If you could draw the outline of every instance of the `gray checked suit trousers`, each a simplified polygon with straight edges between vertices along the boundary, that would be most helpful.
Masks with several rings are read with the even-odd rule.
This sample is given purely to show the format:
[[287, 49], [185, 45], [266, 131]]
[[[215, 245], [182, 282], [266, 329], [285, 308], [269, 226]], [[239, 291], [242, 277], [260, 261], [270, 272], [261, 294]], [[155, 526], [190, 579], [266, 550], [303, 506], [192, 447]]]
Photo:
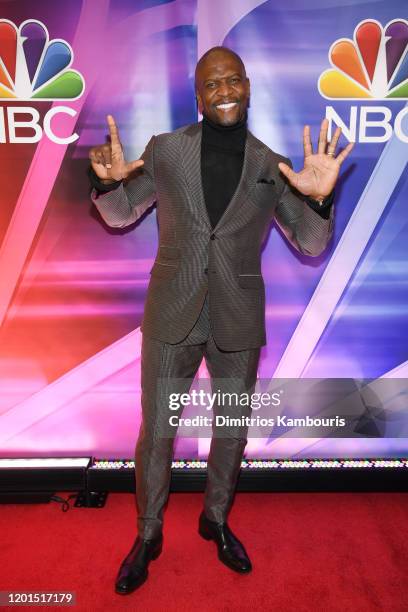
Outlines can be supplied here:
[[[171, 385], [158, 385], [158, 379], [178, 379], [177, 392], [188, 392], [204, 356], [212, 381], [217, 380], [217, 390], [232, 393], [252, 393], [256, 380], [260, 348], [238, 351], [223, 351], [218, 348], [211, 333], [209, 317], [209, 298], [207, 293], [199, 318], [185, 339], [176, 344], [171, 344], [143, 335], [142, 350], [142, 422], [135, 451], [138, 514], [138, 530], [141, 537], [149, 539], [157, 536], [162, 531], [163, 513], [169, 490], [174, 443], [174, 438], [162, 437], [160, 432], [165, 430], [169, 415], [168, 393], [158, 394], [158, 389], [172, 389]], [[208, 458], [207, 479], [204, 501], [205, 514], [211, 521], [224, 522], [232, 503], [247, 438], [247, 426], [226, 427], [222, 437], [213, 434]], [[250, 416], [251, 410], [249, 406], [233, 406], [233, 417]], [[227, 407], [214, 403], [213, 416], [225, 414]], [[218, 385], [222, 378], [222, 388]]]

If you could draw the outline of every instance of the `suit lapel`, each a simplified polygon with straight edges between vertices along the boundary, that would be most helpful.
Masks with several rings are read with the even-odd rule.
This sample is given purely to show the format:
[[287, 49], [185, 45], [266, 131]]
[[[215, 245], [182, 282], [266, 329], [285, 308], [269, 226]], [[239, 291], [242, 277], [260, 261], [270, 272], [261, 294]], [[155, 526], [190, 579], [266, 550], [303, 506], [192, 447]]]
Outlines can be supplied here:
[[183, 133], [183, 143], [182, 147], [183, 163], [188, 188], [191, 195], [192, 203], [197, 205], [204, 224], [211, 229], [211, 225], [206, 208], [202, 185], [201, 170], [201, 149], [202, 127], [200, 122], [189, 126]]
[[[239, 184], [230, 202], [216, 226], [212, 231], [216, 231], [236, 215], [238, 210], [254, 186], [261, 172], [267, 148], [248, 130], [245, 148], [243, 168]], [[201, 147], [202, 127], [200, 123], [190, 125], [183, 133], [183, 163], [188, 186], [193, 202], [197, 203], [202, 218], [207, 227], [212, 230], [205, 203], [201, 175]]]
[[257, 179], [261, 172], [266, 152], [266, 147], [250, 133], [248, 129], [245, 147], [244, 160], [240, 181], [234, 194], [223, 215], [214, 229], [214, 231], [218, 230], [226, 224], [230, 220], [236, 216], [239, 209], [246, 199], [248, 195], [255, 185]]

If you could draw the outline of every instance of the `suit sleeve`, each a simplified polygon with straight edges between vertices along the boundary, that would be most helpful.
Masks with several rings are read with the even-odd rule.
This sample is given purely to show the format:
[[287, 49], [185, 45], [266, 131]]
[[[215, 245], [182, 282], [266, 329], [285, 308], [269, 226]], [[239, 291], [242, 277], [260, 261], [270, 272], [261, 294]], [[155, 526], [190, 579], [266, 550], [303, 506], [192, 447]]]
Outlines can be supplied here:
[[[295, 190], [290, 186], [284, 177], [280, 174], [282, 181], [281, 191], [278, 204], [275, 213], [275, 220], [288, 240], [297, 250], [306, 255], [314, 257], [319, 256], [325, 249], [330, 240], [333, 232], [334, 214], [334, 205], [330, 201], [330, 211], [326, 219], [313, 209], [307, 202], [307, 198], [302, 199], [301, 194], [296, 194]], [[291, 161], [288, 158], [280, 160], [292, 167]]]
[[156, 190], [154, 172], [154, 149], [155, 137], [153, 136], [150, 140], [141, 158], [145, 162], [138, 176], [131, 180], [126, 184], [120, 182], [116, 188], [105, 193], [100, 193], [97, 189], [93, 188], [91, 192], [91, 199], [94, 204], [107, 225], [111, 227], [123, 228], [137, 221], [147, 209], [155, 203], [156, 199]]

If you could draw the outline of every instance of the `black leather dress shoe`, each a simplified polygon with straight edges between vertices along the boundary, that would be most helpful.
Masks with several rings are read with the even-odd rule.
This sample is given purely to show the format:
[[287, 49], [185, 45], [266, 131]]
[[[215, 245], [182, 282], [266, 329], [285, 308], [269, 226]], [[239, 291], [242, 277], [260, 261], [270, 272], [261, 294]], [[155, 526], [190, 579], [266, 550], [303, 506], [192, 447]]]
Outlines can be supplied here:
[[162, 551], [163, 536], [161, 535], [156, 538], [148, 540], [141, 539], [138, 535], [130, 552], [121, 564], [115, 585], [115, 591], [119, 594], [129, 594], [141, 586], [146, 580], [148, 576], [148, 566], [151, 560], [157, 559]]
[[199, 520], [199, 533], [205, 540], [214, 540], [218, 548], [218, 557], [226, 566], [235, 571], [241, 573], [249, 573], [252, 569], [252, 565], [243, 545], [236, 537], [229, 528], [226, 522], [219, 523], [209, 520], [202, 511]]

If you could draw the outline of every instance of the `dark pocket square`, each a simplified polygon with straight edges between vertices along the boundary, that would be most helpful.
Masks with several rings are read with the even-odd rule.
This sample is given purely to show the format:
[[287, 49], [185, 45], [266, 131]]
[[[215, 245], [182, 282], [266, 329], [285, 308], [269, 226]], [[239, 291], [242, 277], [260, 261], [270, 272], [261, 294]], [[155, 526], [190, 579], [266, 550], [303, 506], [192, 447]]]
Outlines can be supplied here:
[[271, 179], [262, 178], [257, 181], [258, 184], [264, 184], [273, 185], [275, 184], [275, 180], [271, 178]]

